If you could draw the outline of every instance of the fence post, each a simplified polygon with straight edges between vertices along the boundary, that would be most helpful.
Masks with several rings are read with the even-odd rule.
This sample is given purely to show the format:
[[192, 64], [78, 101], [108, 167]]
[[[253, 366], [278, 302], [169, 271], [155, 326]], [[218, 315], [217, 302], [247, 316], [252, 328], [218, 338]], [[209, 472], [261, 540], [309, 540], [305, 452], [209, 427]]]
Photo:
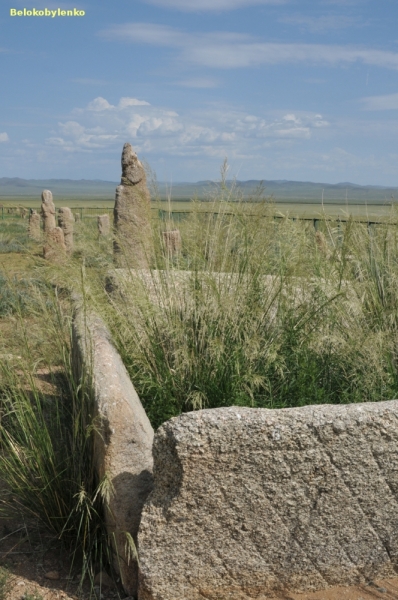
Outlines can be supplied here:
[[367, 225], [368, 234], [370, 243], [370, 255], [371, 269], [374, 274], [375, 271], [375, 264], [373, 248], [374, 224], [375, 225], [373, 222], [368, 222]]
[[313, 225], [316, 232], [318, 231], [319, 227], [319, 219], [313, 219]]
[[340, 215], [338, 218], [338, 228], [337, 239], [337, 243], [338, 247], [341, 247], [343, 244], [343, 235], [341, 222]]
[[83, 209], [81, 206], [80, 211], [81, 221], [83, 218]]

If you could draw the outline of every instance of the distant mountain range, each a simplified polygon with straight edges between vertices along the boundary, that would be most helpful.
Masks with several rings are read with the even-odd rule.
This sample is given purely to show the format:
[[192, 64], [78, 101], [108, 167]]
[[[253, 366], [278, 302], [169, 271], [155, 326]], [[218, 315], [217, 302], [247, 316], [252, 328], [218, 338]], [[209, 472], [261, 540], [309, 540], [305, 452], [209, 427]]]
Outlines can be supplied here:
[[[268, 198], [272, 197], [276, 202], [302, 202], [319, 203], [322, 199], [326, 203], [334, 202], [351, 204], [356, 203], [384, 203], [398, 200], [398, 187], [370, 186], [363, 186], [347, 182], [333, 184], [291, 181], [287, 180], [250, 180], [234, 182], [237, 194], [249, 199], [256, 199], [259, 195], [259, 189], [262, 189], [263, 197]], [[40, 180], [2, 177], [0, 181], [0, 198], [20, 199], [27, 198], [39, 198], [43, 189], [50, 189], [53, 193], [55, 199], [67, 198], [108, 200], [113, 199], [117, 182], [98, 180], [88, 180], [52, 179]], [[171, 199], [175, 201], [196, 198], [202, 200], [211, 199], [219, 184], [209, 181], [200, 181], [195, 183], [184, 182], [169, 184], [162, 182], [157, 183], [157, 194], [162, 199], [166, 199], [170, 195]], [[232, 181], [226, 182], [229, 189], [232, 185]], [[155, 191], [152, 196], [156, 196]]]

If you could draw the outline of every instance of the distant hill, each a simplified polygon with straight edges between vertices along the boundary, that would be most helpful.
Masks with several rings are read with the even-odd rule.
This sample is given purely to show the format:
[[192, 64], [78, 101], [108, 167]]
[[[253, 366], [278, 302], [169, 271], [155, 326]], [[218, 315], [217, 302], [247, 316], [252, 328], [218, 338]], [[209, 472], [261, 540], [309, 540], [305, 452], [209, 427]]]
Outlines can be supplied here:
[[108, 198], [114, 196], [115, 188], [119, 183], [99, 180], [71, 180], [67, 179], [29, 180], [18, 178], [3, 178], [0, 178], [0, 197], [40, 197], [41, 193], [44, 189], [50, 189], [54, 196], [71, 197], [83, 197]]
[[[398, 200], [398, 187], [370, 186], [363, 186], [347, 182], [333, 184], [279, 180], [250, 180], [235, 182], [237, 193], [248, 199], [256, 199], [258, 188], [262, 187], [264, 197], [268, 198], [272, 197], [276, 202], [301, 202], [318, 203], [323, 199], [324, 203], [343, 203], [347, 200], [348, 204], [359, 203], [384, 203]], [[30, 180], [19, 178], [8, 178], [2, 177], [0, 181], [0, 198], [39, 198], [43, 189], [49, 189], [53, 192], [54, 198], [95, 199], [109, 200], [113, 198], [118, 182], [95, 180], [74, 180], [66, 179]], [[194, 183], [186, 182], [174, 183], [170, 185], [164, 182], [157, 183], [159, 196], [163, 199], [167, 198], [169, 194], [174, 201], [196, 198], [202, 200], [210, 199], [217, 189], [217, 184], [210, 181], [201, 181]], [[232, 182], [227, 182], [227, 186], [231, 188]]]

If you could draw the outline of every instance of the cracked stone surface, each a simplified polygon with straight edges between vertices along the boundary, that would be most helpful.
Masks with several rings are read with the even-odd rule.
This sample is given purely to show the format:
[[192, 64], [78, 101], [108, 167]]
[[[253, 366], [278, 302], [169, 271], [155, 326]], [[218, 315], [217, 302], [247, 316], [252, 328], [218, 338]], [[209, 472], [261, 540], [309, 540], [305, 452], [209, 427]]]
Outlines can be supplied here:
[[396, 577], [398, 568], [398, 401], [335, 406], [328, 405], [276, 410], [233, 407], [187, 413], [164, 423], [156, 433], [154, 444], [154, 490], [144, 507], [138, 537], [140, 560], [140, 600], [197, 600], [205, 598], [212, 600], [263, 600], [287, 591], [298, 593], [341, 585], [358, 585], [377, 579]]

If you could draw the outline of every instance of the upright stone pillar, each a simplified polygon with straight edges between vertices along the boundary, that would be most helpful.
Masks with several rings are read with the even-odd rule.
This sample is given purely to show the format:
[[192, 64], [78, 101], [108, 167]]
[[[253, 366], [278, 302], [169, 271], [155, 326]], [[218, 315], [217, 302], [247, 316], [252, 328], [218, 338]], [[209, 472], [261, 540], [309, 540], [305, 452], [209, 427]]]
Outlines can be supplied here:
[[150, 196], [147, 186], [145, 171], [131, 145], [127, 142], [123, 148], [121, 164], [122, 170], [121, 184], [116, 188], [114, 212], [114, 222], [116, 233], [116, 238], [114, 244], [114, 255], [116, 264], [120, 267], [147, 268], [151, 257]]
[[55, 207], [52, 194], [50, 190], [43, 190], [42, 195], [41, 214], [43, 218], [44, 224], [44, 233], [47, 234], [51, 231], [56, 227], [55, 211]]
[[174, 229], [176, 230], [171, 230], [163, 232], [163, 237], [164, 245], [166, 252], [168, 256], [173, 256], [177, 254], [181, 251], [181, 235], [179, 229]]
[[64, 260], [66, 255], [66, 248], [64, 238], [63, 230], [59, 227], [54, 227], [46, 236], [45, 244], [43, 250], [43, 254], [44, 258], [53, 262], [60, 262]]
[[97, 221], [98, 228], [98, 232], [100, 236], [105, 236], [109, 235], [110, 231], [110, 222], [109, 215], [105, 214], [103, 215], [98, 216]]
[[36, 241], [41, 241], [41, 230], [40, 228], [41, 218], [37, 211], [33, 209], [30, 210], [28, 229], [28, 233], [29, 237]]
[[70, 254], [73, 250], [73, 230], [74, 218], [71, 209], [67, 207], [60, 207], [58, 215], [58, 225], [62, 230], [64, 235], [64, 239], [66, 250]]

